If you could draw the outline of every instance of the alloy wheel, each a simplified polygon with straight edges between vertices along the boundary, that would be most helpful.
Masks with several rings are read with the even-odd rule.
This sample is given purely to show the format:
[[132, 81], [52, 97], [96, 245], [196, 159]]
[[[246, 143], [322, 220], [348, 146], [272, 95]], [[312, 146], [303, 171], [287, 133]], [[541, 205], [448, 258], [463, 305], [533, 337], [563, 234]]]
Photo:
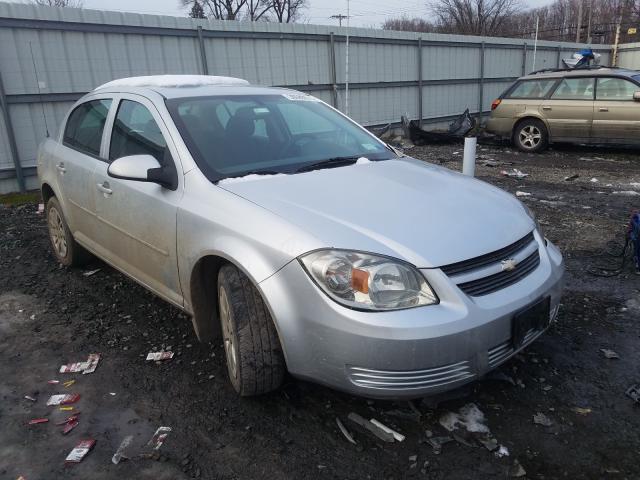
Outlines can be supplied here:
[[528, 125], [520, 130], [519, 137], [521, 145], [528, 149], [533, 149], [537, 147], [540, 143], [542, 139], [542, 133], [539, 128], [533, 125]]
[[48, 220], [50, 237], [52, 242], [53, 247], [56, 253], [60, 258], [64, 258], [67, 256], [68, 248], [63, 218], [55, 207], [51, 207], [49, 210]]

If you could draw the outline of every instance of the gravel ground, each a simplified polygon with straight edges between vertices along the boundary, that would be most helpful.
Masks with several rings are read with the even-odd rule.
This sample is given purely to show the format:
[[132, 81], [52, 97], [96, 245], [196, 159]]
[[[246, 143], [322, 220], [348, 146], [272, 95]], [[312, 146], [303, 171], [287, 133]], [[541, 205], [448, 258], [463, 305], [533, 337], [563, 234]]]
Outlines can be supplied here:
[[[619, 260], [604, 254], [612, 240], [620, 247], [626, 222], [633, 207], [640, 208], [640, 157], [634, 151], [566, 148], [532, 156], [501, 147], [479, 147], [478, 177], [509, 191], [531, 193], [520, 198], [538, 215], [548, 238], [561, 247], [567, 261], [567, 289], [557, 323], [544, 336], [492, 375], [446, 397], [394, 403], [356, 398], [290, 378], [282, 390], [260, 398], [238, 399], [227, 381], [221, 345], [198, 344], [187, 317], [97, 260], [83, 270], [61, 268], [50, 253], [45, 224], [35, 202], [0, 208], [0, 479], [55, 479], [131, 479], [376, 478], [481, 479], [514, 477], [547, 479], [640, 478], [640, 407], [624, 394], [629, 385], [640, 383], [639, 354], [640, 279], [628, 262], [622, 274], [604, 279], [588, 272], [601, 266], [615, 266]], [[444, 429], [439, 420], [469, 404], [476, 405], [497, 443], [507, 448], [510, 455], [499, 458], [479, 443], [479, 435], [461, 428], [452, 433]], [[80, 424], [65, 437], [55, 424], [70, 414], [44, 405], [50, 393], [79, 393]], [[379, 420], [407, 436], [402, 443], [383, 443], [347, 419], [350, 412]], [[459, 171], [462, 146], [413, 147], [408, 154]], [[94, 374], [57, 374], [60, 364], [83, 360], [91, 352], [100, 352], [103, 358]], [[80, 464], [64, 467], [64, 458], [79, 439], [97, 439], [95, 448]], [[161, 449], [150, 454], [145, 444], [159, 425], [173, 428]], [[125, 435], [133, 435], [130, 460], [113, 466], [111, 457]], [[148, 351], [164, 348], [175, 350], [175, 359], [157, 364], [143, 359]], [[357, 445], [348, 444], [335, 423], [338, 416], [355, 437]], [[522, 180], [504, 177], [498, 172], [517, 168], [530, 175]], [[71, 387], [47, 384], [49, 379], [77, 380]], [[439, 453], [432, 445], [436, 437], [450, 437]], [[28, 426], [29, 419], [47, 416], [49, 423]], [[615, 350], [619, 359], [606, 359], [601, 349]], [[563, 178], [576, 174], [580, 177], [568, 182]], [[100, 268], [90, 277], [82, 273]]]

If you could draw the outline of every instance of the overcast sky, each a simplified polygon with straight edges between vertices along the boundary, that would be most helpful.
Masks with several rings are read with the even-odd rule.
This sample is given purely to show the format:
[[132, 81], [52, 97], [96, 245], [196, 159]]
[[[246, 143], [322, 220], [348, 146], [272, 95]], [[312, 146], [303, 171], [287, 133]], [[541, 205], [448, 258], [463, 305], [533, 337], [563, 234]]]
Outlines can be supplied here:
[[[426, 0], [350, 0], [350, 21], [352, 26], [371, 27], [379, 27], [385, 19], [405, 15], [409, 17], [427, 17]], [[89, 8], [159, 14], [184, 16], [187, 12], [178, 6], [180, 0], [84, 0], [84, 7]], [[328, 18], [336, 14], [347, 14], [347, 0], [308, 0], [309, 7], [304, 10], [303, 14], [305, 22], [316, 24], [337, 24], [337, 20]], [[523, 4], [528, 8], [536, 7], [551, 3], [552, 0], [523, 0]], [[28, 0], [8, 0], [24, 2]]]

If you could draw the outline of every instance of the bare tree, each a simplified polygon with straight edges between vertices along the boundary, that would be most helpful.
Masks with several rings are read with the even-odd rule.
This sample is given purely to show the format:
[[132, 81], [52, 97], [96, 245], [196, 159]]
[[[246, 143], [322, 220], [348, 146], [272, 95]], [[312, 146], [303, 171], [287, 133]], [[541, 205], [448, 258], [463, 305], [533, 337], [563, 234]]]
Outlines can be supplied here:
[[246, 16], [247, 20], [252, 21], [256, 21], [267, 18], [266, 15], [271, 11], [273, 6], [269, 0], [247, 0], [247, 12]]
[[411, 18], [401, 17], [403, 18], [391, 19], [386, 20], [382, 25], [382, 29], [387, 30], [401, 31], [420, 32], [426, 33], [437, 32], [437, 26], [426, 20], [418, 18]]
[[204, 19], [206, 16], [204, 10], [202, 6], [199, 2], [198, 0], [195, 0], [189, 13], [189, 17], [194, 18]]
[[269, 0], [272, 6], [272, 10], [276, 21], [280, 23], [288, 23], [295, 22], [299, 17], [302, 11], [307, 5], [307, 0]]
[[195, 3], [199, 3], [205, 12], [205, 15], [209, 18], [225, 20], [236, 20], [239, 16], [242, 10], [245, 6], [248, 0], [180, 0], [181, 5], [188, 8], [194, 8]]
[[519, 0], [432, 0], [429, 6], [436, 19], [436, 23], [442, 33], [454, 33], [470, 35], [498, 35], [507, 24], [509, 19], [515, 14], [520, 7]]
[[83, 8], [83, 0], [31, 0], [33, 4], [44, 6], [62, 7]]
[[200, 12], [196, 5], [201, 6], [205, 16], [209, 18], [225, 20], [274, 21], [282, 23], [287, 23], [294, 22], [300, 18], [301, 11], [307, 6], [307, 0], [180, 0], [180, 4], [184, 7], [189, 8], [191, 12], [195, 9]]

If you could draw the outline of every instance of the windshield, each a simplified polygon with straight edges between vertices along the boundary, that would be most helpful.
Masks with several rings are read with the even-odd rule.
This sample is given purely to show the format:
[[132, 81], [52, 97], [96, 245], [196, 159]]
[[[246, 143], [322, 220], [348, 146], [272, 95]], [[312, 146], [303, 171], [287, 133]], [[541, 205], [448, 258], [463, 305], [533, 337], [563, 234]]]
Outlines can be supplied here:
[[235, 95], [167, 99], [167, 105], [174, 121], [198, 166], [213, 183], [223, 178], [238, 176], [249, 173], [293, 173], [301, 167], [326, 160], [347, 157], [365, 157], [371, 160], [383, 160], [397, 157], [388, 147], [365, 130], [309, 95], [288, 92], [284, 94], [243, 96]]

